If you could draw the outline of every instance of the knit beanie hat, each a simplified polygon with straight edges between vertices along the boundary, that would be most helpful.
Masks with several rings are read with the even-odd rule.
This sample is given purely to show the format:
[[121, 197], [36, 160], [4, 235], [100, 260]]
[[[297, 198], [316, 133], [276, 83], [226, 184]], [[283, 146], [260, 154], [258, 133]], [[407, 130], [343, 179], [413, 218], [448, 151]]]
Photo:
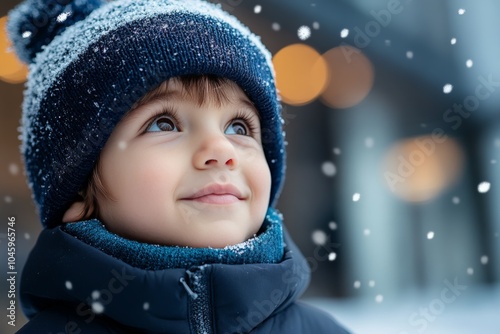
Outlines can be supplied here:
[[22, 126], [22, 152], [28, 180], [44, 227], [52, 227], [62, 223], [62, 216], [84, 186], [110, 134], [123, 116], [140, 97], [169, 78], [185, 75], [213, 75], [225, 77], [237, 83], [253, 102], [261, 117], [263, 149], [272, 175], [270, 206], [274, 206], [282, 186], [285, 168], [284, 134], [282, 128], [281, 109], [276, 89], [270, 53], [256, 36], [234, 17], [225, 12], [217, 5], [198, 0], [118, 0], [109, 2], [104, 0], [26, 0], [9, 13], [8, 32], [19, 58], [30, 65], [29, 75], [24, 94]]

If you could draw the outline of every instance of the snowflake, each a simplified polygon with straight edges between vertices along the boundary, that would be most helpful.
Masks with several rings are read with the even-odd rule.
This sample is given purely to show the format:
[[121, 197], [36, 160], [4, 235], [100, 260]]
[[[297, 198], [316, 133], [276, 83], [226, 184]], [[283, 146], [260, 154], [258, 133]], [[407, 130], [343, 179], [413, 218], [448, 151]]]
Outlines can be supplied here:
[[489, 182], [483, 181], [485, 182], [481, 182], [478, 186], [478, 192], [481, 193], [486, 193], [490, 190], [491, 184]]
[[307, 26], [301, 26], [297, 31], [299, 39], [304, 40], [308, 39], [311, 35], [311, 31], [309, 27]]
[[453, 87], [451, 84], [448, 83], [444, 85], [443, 88], [443, 92], [446, 94], [450, 93], [452, 91]]

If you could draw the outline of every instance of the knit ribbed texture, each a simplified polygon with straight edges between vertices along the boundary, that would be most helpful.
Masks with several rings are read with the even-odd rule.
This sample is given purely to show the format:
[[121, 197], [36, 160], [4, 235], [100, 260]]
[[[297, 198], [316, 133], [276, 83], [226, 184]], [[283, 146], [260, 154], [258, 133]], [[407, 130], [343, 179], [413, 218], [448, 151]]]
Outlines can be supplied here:
[[225, 264], [276, 263], [282, 259], [284, 251], [281, 214], [274, 209], [269, 209], [259, 235], [239, 244], [222, 248], [199, 248], [155, 245], [127, 239], [108, 231], [100, 221], [95, 219], [76, 223], [67, 224], [63, 226], [65, 231], [86, 243], [132, 266], [149, 270], [159, 270], [173, 268], [183, 268], [187, 269], [194, 266], [217, 263]]
[[[18, 55], [30, 63], [30, 72], [24, 97], [22, 127], [22, 149], [27, 175], [40, 215], [42, 225], [52, 227], [60, 224], [64, 212], [75, 199], [89, 177], [103, 147], [116, 125], [139, 98], [165, 80], [176, 76], [209, 74], [228, 78], [238, 84], [248, 96], [260, 113], [264, 153], [270, 169], [272, 178], [270, 206], [275, 204], [283, 183], [285, 168], [284, 136], [282, 129], [281, 109], [275, 85], [271, 56], [259, 39], [236, 19], [215, 5], [198, 0], [117, 0], [103, 4], [98, 0], [76, 0], [70, 5], [68, 0], [27, 0], [9, 14], [8, 30]], [[45, 26], [41, 18], [48, 18]], [[36, 11], [29, 10], [35, 3]]]

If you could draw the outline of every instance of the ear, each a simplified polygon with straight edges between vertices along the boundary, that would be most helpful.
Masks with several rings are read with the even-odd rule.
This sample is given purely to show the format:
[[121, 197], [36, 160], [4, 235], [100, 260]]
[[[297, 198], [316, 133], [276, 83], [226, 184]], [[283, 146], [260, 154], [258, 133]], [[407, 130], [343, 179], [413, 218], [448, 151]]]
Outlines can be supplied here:
[[83, 218], [84, 208], [84, 202], [82, 201], [75, 201], [65, 213], [62, 220], [65, 223], [75, 222], [80, 220]]

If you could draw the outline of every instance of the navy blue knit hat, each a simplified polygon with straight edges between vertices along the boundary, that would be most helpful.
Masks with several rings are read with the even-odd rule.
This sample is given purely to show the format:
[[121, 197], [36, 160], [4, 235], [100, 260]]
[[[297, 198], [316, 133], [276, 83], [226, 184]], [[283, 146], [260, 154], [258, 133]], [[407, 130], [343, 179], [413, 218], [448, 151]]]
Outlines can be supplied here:
[[22, 127], [22, 151], [30, 187], [33, 192], [43, 226], [50, 227], [60, 224], [65, 211], [76, 198], [89, 176], [102, 149], [117, 123], [138, 99], [165, 80], [176, 76], [209, 74], [228, 78], [238, 84], [254, 103], [261, 116], [264, 152], [271, 171], [272, 179], [270, 206], [275, 204], [283, 183], [285, 166], [284, 136], [282, 129], [281, 109], [275, 85], [271, 56], [258, 37], [253, 34], [234, 17], [221, 10], [219, 6], [199, 0], [120, 0], [109, 2], [102, 0], [27, 0], [9, 13], [8, 31], [19, 58], [30, 64], [30, 72], [24, 96]]

